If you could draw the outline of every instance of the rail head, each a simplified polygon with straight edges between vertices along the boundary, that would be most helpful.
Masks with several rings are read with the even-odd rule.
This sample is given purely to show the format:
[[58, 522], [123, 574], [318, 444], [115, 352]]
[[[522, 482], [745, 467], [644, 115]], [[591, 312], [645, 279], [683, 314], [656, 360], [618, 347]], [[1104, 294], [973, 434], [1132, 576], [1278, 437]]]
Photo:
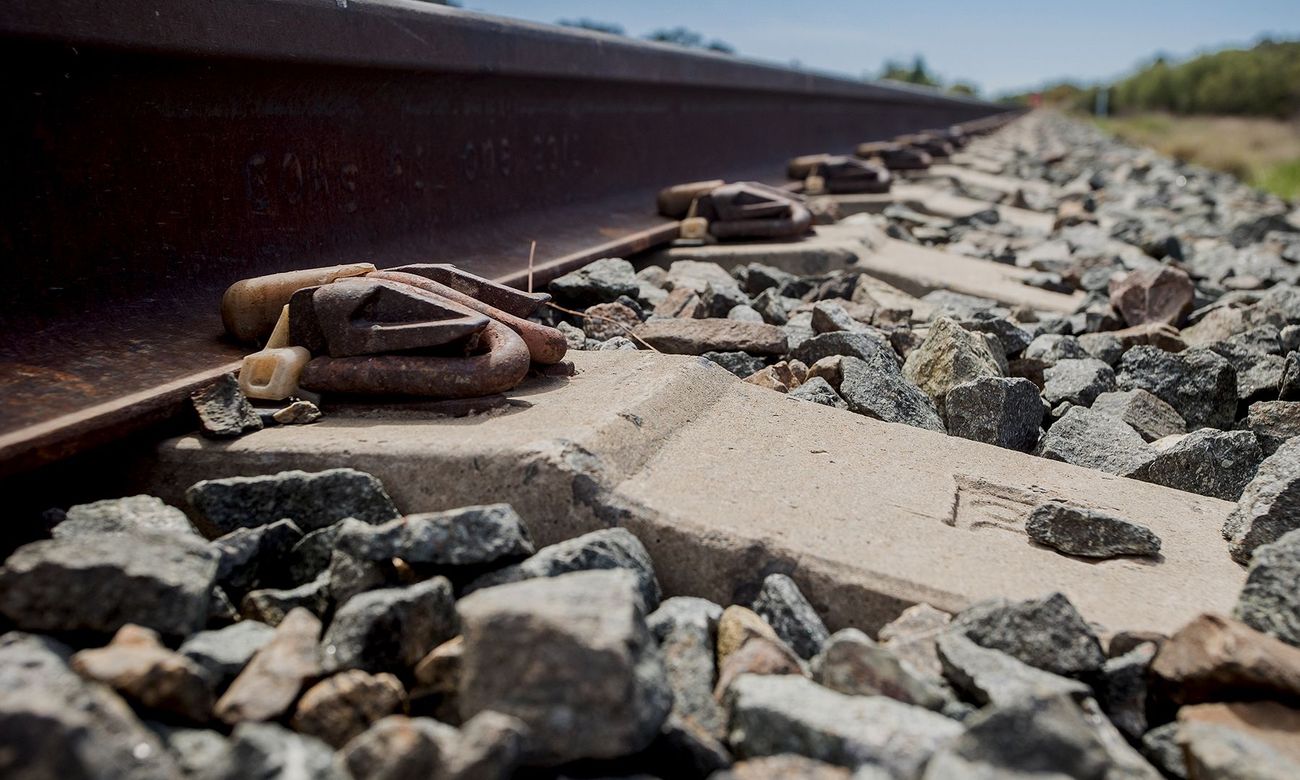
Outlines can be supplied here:
[[996, 108], [994, 103], [920, 88], [862, 81], [814, 71], [591, 31], [502, 18], [414, 0], [172, 0], [167, 3], [104, 3], [91, 0], [49, 0], [10, 7], [0, 20], [0, 35], [170, 54], [469, 74], [560, 78], [793, 93], [839, 99], [926, 105], [961, 105]]

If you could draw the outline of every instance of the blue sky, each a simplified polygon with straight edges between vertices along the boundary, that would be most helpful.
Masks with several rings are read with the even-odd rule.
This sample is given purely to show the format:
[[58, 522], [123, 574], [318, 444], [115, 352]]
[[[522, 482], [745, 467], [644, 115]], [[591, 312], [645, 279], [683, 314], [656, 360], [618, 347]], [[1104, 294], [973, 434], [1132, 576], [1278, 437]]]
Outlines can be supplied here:
[[966, 0], [857, 0], [814, 0], [796, 3], [773, 0], [655, 0], [648, 2], [601, 0], [463, 0], [465, 9], [543, 22], [582, 17], [618, 24], [636, 37], [658, 28], [682, 25], [732, 44], [742, 56], [859, 76], [868, 71], [874, 75], [886, 59], [909, 59], [920, 53], [942, 78], [970, 80], [989, 93], [1030, 87], [1066, 76], [1087, 81], [1114, 78], [1160, 51], [1181, 57], [1208, 48], [1248, 44], [1266, 34], [1276, 38], [1300, 38], [1300, 0]]

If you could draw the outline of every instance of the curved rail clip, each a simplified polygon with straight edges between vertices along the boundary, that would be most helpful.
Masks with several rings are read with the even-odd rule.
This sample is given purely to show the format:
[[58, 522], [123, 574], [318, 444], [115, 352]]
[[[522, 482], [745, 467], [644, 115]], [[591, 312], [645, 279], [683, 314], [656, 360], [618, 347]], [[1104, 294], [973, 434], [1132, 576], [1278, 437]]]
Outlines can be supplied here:
[[865, 159], [878, 159], [891, 171], [900, 170], [924, 170], [932, 164], [932, 157], [923, 150], [892, 142], [867, 142], [859, 145], [854, 153], [857, 157]]
[[518, 317], [525, 318], [533, 314], [542, 305], [553, 297], [547, 293], [529, 293], [503, 285], [465, 271], [451, 264], [411, 264], [403, 266], [383, 269], [385, 271], [407, 273], [421, 276], [446, 286], [495, 308]]
[[805, 234], [811, 225], [812, 218], [801, 197], [786, 191], [757, 182], [737, 182], [716, 187], [698, 199], [697, 215], [708, 220], [710, 234], [717, 238], [774, 238], [793, 237]]
[[410, 351], [448, 344], [480, 332], [488, 325], [488, 318], [448, 300], [407, 285], [366, 277], [344, 279], [322, 286], [299, 291], [290, 299], [290, 320], [291, 340], [315, 353], [339, 357]]
[[803, 174], [794, 178], [808, 179], [816, 176], [827, 193], [888, 193], [892, 183], [892, 177], [887, 168], [881, 164], [852, 157], [836, 155], [819, 155], [793, 159], [787, 167], [792, 171], [799, 170]]

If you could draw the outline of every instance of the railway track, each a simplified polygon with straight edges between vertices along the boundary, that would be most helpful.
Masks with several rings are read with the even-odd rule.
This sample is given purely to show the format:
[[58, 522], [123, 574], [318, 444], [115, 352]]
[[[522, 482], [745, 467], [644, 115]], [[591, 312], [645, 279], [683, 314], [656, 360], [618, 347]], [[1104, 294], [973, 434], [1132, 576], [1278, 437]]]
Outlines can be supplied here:
[[811, 149], [849, 152], [859, 142], [994, 116], [1004, 109], [987, 103], [788, 70], [649, 44], [484, 17], [418, 3], [249, 0], [220, 4], [189, 0], [158, 10], [80, 2], [25, 3], [0, 23], [4, 45], [4, 224], [0, 227], [6, 275], [2, 318], [5, 403], [0, 411], [0, 471], [13, 474], [75, 453], [171, 415], [195, 385], [228, 368], [242, 351], [223, 340], [212, 302], [238, 278], [337, 262], [371, 261], [382, 268], [412, 262], [450, 262], [509, 284], [522, 283], [530, 244], [537, 240], [537, 283], [598, 257], [627, 255], [671, 240], [676, 226], [648, 208], [658, 188], [698, 177], [779, 179], [784, 159]]
[[[1292, 586], [1300, 569], [1300, 283], [1297, 215], [1233, 181], [1117, 144], [1057, 116], [1009, 114], [996, 106], [399, 3], [180, 3], [165, 12], [56, 3], [0, 21], [12, 62], [4, 81], [11, 177], [7, 306], [0, 470], [12, 514], [0, 550], [0, 702], [0, 771], [43, 771], [53, 754], [106, 776], [238, 778], [247, 776], [434, 777], [881, 777], [932, 780], [1055, 772], [1086, 777], [1291, 777], [1300, 762], [1300, 606]], [[269, 332], [275, 311], [306, 363], [297, 388], [323, 391], [323, 421], [265, 426], [226, 377], [249, 347], [222, 337], [221, 292], [237, 279], [340, 262], [371, 262], [381, 270], [262, 303], [249, 333]], [[374, 397], [442, 365], [449, 394], [487, 351], [497, 395], [458, 406]], [[431, 304], [475, 346], [439, 353], [443, 341], [349, 323], [358, 306], [428, 329]], [[232, 438], [194, 434], [190, 393], [199, 386], [229, 423], [257, 431]], [[554, 295], [556, 306], [462, 276], [435, 261]], [[944, 138], [983, 135], [959, 151]]]

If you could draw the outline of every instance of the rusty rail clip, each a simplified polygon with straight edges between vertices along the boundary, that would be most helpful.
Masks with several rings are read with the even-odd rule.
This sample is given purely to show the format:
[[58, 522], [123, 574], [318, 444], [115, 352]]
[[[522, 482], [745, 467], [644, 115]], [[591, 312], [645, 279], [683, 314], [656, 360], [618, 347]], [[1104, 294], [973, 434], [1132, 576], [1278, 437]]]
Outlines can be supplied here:
[[802, 180], [812, 176], [820, 177], [825, 191], [832, 193], [884, 193], [889, 191], [892, 183], [892, 177], [887, 168], [878, 163], [846, 156], [822, 154], [795, 158], [790, 161], [787, 168], [790, 178]]
[[496, 309], [517, 317], [525, 318], [531, 315], [543, 304], [551, 300], [551, 295], [547, 293], [529, 293], [503, 285], [465, 271], [451, 264], [418, 264], [384, 269], [386, 271], [414, 273], [452, 289]]
[[892, 142], [867, 142], [859, 145], [854, 153], [857, 157], [870, 160], [877, 159], [891, 171], [912, 170], [923, 170], [930, 167], [932, 160], [931, 156], [923, 150], [906, 146]]
[[685, 183], [669, 187], [660, 191], [657, 196], [657, 205], [658, 211], [662, 216], [672, 219], [681, 219], [688, 216], [692, 206], [698, 198], [705, 196], [711, 191], [725, 184], [724, 180], [719, 179]]
[[709, 233], [718, 238], [763, 238], [794, 237], [806, 233], [811, 226], [812, 215], [800, 198], [786, 191], [756, 182], [739, 182], [716, 188], [701, 200], [700, 215], [710, 219]]
[[927, 133], [913, 134], [898, 136], [894, 139], [897, 143], [924, 151], [933, 158], [948, 158], [955, 152], [954, 146], [944, 138]]
[[[535, 323], [478, 299], [439, 281], [435, 277], [448, 278], [446, 269], [450, 266], [429, 264], [413, 264], [369, 273], [368, 278], [383, 279], [411, 286], [443, 297], [504, 324], [521, 337], [526, 344], [533, 361], [540, 364], [554, 364], [562, 360], [567, 351], [565, 336], [559, 330]], [[502, 287], [511, 295], [500, 294], [499, 300], [506, 300], [518, 311], [524, 306], [524, 301], [534, 301], [533, 308], [543, 302], [539, 297]]]
[[952, 125], [944, 130], [940, 130], [924, 131], [930, 134], [936, 135], [947, 140], [954, 148], [959, 150], [968, 146], [972, 137], [959, 125]]
[[463, 357], [408, 355], [375, 355], [344, 357], [317, 357], [307, 364], [300, 379], [300, 386], [316, 392], [345, 394], [423, 396], [445, 398], [469, 398], [504, 392], [517, 386], [527, 374], [530, 364], [528, 348], [522, 339], [503, 324], [490, 319], [479, 335], [479, 346], [485, 353]]
[[330, 357], [341, 357], [408, 351], [447, 344], [482, 331], [488, 323], [488, 318], [445, 299], [410, 286], [364, 277], [354, 277], [313, 288], [310, 311], [303, 309], [294, 312], [291, 298], [291, 319], [314, 317]]
[[[812, 215], [798, 195], [758, 182], [741, 182], [726, 184], [699, 182], [665, 189], [659, 193], [658, 202], [661, 212], [674, 217], [691, 216], [707, 220], [709, 233], [716, 238], [727, 239], [796, 237], [807, 232], [812, 222]], [[680, 212], [681, 204], [687, 194], [694, 195], [686, 214]]]

